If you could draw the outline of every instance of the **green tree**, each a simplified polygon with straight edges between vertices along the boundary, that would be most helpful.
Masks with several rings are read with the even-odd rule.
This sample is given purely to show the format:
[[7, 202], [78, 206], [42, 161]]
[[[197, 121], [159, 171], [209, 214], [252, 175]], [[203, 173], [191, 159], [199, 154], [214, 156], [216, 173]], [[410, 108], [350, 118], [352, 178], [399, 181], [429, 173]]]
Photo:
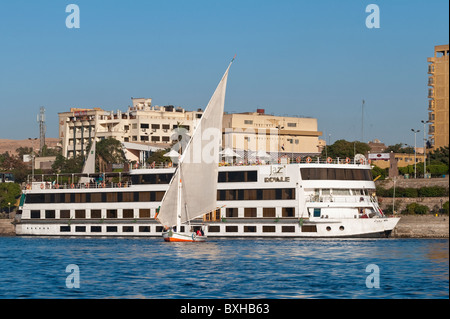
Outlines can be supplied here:
[[[0, 202], [1, 210], [4, 211], [8, 211], [8, 210], [10, 206], [12, 211], [17, 201], [21, 194], [21, 189], [19, 184], [15, 183], [4, 183], [0, 184]], [[12, 205], [8, 205], [9, 202]]]
[[97, 143], [96, 148], [96, 154], [101, 160], [107, 164], [122, 164], [127, 161], [123, 150], [122, 144], [119, 140], [109, 137], [110, 138], [104, 139]]
[[67, 159], [60, 154], [56, 156], [56, 159], [52, 166], [52, 170], [56, 173], [81, 173], [83, 167], [84, 161], [84, 159], [80, 156], [75, 157], [77, 158], [73, 158]]
[[154, 152], [148, 157], [147, 162], [149, 164], [150, 164], [154, 162], [157, 164], [160, 163], [172, 162], [171, 161], [170, 157], [166, 157], [163, 155], [171, 151], [169, 150], [171, 149], [166, 149], [162, 150], [159, 150]]
[[332, 158], [336, 158], [338, 157], [343, 159], [347, 157], [352, 158], [357, 154], [366, 154], [370, 150], [370, 146], [366, 143], [364, 143], [357, 141], [349, 142], [345, 140], [337, 140], [334, 144], [327, 146], [322, 152], [321, 156], [323, 157], [327, 156]]

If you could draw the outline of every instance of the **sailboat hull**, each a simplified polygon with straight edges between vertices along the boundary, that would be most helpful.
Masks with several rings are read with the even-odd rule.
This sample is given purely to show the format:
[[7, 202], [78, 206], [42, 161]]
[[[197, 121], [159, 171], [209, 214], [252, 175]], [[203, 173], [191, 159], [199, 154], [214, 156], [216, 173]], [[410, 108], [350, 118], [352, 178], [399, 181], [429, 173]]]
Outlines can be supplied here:
[[163, 239], [167, 242], [202, 242], [206, 241], [206, 236], [199, 236], [194, 233], [179, 233], [171, 231], [167, 231], [169, 232], [163, 232], [162, 237], [163, 235]]

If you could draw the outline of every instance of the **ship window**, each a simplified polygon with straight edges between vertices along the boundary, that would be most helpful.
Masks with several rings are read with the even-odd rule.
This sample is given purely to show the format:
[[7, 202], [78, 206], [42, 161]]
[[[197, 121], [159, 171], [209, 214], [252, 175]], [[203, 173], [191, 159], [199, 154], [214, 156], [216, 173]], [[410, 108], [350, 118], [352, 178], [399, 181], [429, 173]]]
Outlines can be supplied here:
[[210, 233], [215, 233], [220, 232], [220, 226], [209, 226], [208, 231]]
[[218, 178], [218, 182], [220, 183], [237, 182], [257, 182], [257, 172], [258, 171], [255, 170], [251, 171], [237, 171], [219, 172]]
[[139, 192], [139, 201], [142, 202], [146, 202], [150, 201], [150, 192]]
[[31, 218], [34, 219], [39, 219], [41, 214], [40, 211], [41, 210], [32, 210], [31, 213]]
[[367, 169], [355, 169], [333, 168], [313, 168], [307, 167], [300, 169], [302, 178], [304, 180], [360, 180], [371, 181], [372, 179], [371, 171]]
[[46, 210], [45, 213], [45, 218], [50, 219], [54, 219], [55, 217], [55, 210]]
[[227, 200], [286, 200], [295, 199], [295, 189], [288, 188], [290, 189], [268, 189], [256, 190], [256, 194], [254, 189], [226, 190], [218, 190], [217, 196], [218, 200], [226, 201]]
[[163, 232], [163, 226], [156, 226], [156, 232], [159, 233]]
[[150, 226], [139, 226], [139, 232], [150, 232]]
[[122, 229], [123, 232], [134, 232], [134, 227], [132, 226], [123, 226]]
[[295, 226], [282, 226], [282, 232], [295, 232]]
[[107, 218], [117, 218], [117, 210], [113, 209], [115, 210], [107, 210]]
[[90, 230], [92, 231], [90, 232], [101, 232], [102, 230], [101, 231], [101, 226], [91, 226]]
[[271, 218], [275, 218], [276, 214], [276, 209], [273, 207], [269, 207], [271, 208], [263, 208], [263, 217]]
[[107, 226], [106, 229], [107, 232], [117, 232], [117, 226]]
[[100, 219], [101, 217], [101, 210], [91, 210], [91, 218], [96, 219]]
[[252, 218], [256, 218], [257, 216], [257, 209], [255, 208], [244, 208], [244, 217]]
[[238, 232], [238, 226], [226, 226], [226, 232]]
[[303, 225], [302, 228], [302, 232], [317, 232], [317, 228], [316, 225]]
[[132, 209], [124, 209], [123, 212], [123, 218], [133, 218], [134, 216], [134, 210]]
[[275, 226], [263, 226], [262, 229], [263, 232], [275, 232], [275, 228], [276, 230]]
[[140, 209], [139, 212], [139, 218], [150, 218], [150, 209]]
[[244, 226], [244, 232], [248, 232], [246, 233], [252, 232], [256, 232], [256, 226]]
[[85, 210], [75, 210], [75, 218], [79, 218], [83, 219], [86, 218]]
[[107, 196], [107, 202], [117, 202], [117, 193], [112, 192], [108, 192], [106, 196]]
[[95, 203], [98, 202], [102, 202], [102, 198], [101, 193], [92, 193], [91, 196], [91, 202]]
[[75, 228], [75, 232], [86, 232], [86, 226], [76, 226]]
[[71, 231], [71, 227], [69, 226], [60, 226], [60, 232], [69, 232]]
[[226, 208], [226, 217], [233, 218], [237, 218], [238, 216], [238, 208]]
[[70, 217], [70, 210], [61, 210], [60, 213], [60, 218], [63, 219], [69, 219]]
[[282, 217], [295, 217], [295, 208], [293, 207], [283, 207], [282, 210]]
[[314, 208], [314, 211], [313, 216], [316, 217], [320, 217], [321, 213], [321, 209], [319, 208]]

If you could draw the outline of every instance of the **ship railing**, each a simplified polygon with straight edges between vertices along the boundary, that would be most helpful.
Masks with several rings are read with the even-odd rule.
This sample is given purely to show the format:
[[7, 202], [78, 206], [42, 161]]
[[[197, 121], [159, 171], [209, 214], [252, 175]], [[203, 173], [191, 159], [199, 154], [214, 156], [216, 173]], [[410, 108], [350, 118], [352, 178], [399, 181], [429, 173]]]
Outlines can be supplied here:
[[[267, 159], [260, 159], [256, 158], [244, 159], [240, 158], [232, 161], [228, 160], [222, 160], [219, 162], [219, 166], [256, 166], [260, 165], [295, 164], [348, 164], [365, 165], [370, 164], [370, 160], [365, 159], [343, 158], [330, 158], [332, 157], [324, 158], [307, 156], [301, 157], [292, 157], [280, 156], [282, 157]], [[154, 163], [148, 164], [147, 163], [141, 164], [137, 164], [133, 165], [133, 169], [154, 169], [169, 168], [176, 167], [176, 164], [170, 162], [162, 163]]]
[[128, 175], [121, 172], [114, 172], [110, 173], [82, 174], [49, 174], [29, 175], [27, 179], [27, 183], [23, 184], [23, 189], [31, 190], [31, 189], [35, 190], [39, 189], [43, 190], [48, 189], [81, 189], [114, 188], [119, 188], [130, 187], [132, 184], [131, 180]]
[[315, 195], [311, 195], [306, 198], [306, 202], [310, 202], [311, 203], [315, 202], [332, 203], [330, 202], [337, 203], [357, 203], [364, 204], [368, 205], [373, 203], [374, 199], [370, 196], [364, 195], [342, 196], [336, 195], [338, 196], [327, 195], [319, 196]]

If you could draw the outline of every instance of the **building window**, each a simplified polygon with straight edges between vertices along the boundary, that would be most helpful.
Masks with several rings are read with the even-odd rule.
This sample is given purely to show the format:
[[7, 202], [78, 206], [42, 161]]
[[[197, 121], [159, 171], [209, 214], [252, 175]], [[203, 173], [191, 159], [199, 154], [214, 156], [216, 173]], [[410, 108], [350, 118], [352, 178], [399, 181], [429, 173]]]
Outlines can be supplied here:
[[253, 124], [253, 120], [244, 120], [244, 124], [248, 125], [252, 125]]
[[143, 141], [149, 141], [149, 137], [146, 135], [142, 135], [141, 137], [140, 135], [140, 140]]
[[147, 124], [141, 123], [140, 126], [141, 129], [149, 129], [149, 124]]
[[160, 141], [160, 137], [158, 136], [152, 136], [151, 139], [152, 142], [159, 142]]
[[287, 126], [290, 127], [297, 127], [297, 123], [287, 123]]
[[107, 226], [106, 229], [107, 232], [117, 232], [117, 226]]

